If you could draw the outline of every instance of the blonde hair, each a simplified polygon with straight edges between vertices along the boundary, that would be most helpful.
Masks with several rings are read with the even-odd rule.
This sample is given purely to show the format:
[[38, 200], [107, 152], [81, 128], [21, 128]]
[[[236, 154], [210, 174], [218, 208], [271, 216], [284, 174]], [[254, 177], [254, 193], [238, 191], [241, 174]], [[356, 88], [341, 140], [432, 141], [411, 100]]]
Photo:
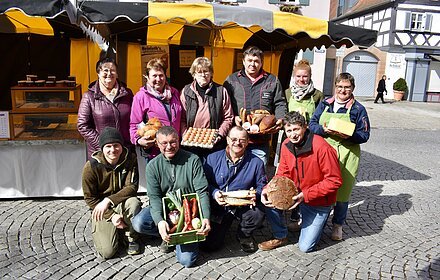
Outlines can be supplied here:
[[189, 72], [193, 77], [197, 71], [201, 69], [208, 69], [210, 73], [213, 73], [213, 69], [212, 62], [206, 57], [197, 57], [193, 62], [189, 70]]
[[148, 77], [150, 70], [154, 69], [155, 70], [160, 70], [164, 72], [165, 74], [167, 69], [166, 64], [163, 59], [159, 58], [153, 58], [147, 63], [146, 70], [146, 76]]
[[311, 69], [309, 61], [305, 59], [303, 59], [299, 61], [295, 64], [293, 71], [294, 73], [298, 70], [306, 70], [308, 71], [310, 76], [311, 76]]

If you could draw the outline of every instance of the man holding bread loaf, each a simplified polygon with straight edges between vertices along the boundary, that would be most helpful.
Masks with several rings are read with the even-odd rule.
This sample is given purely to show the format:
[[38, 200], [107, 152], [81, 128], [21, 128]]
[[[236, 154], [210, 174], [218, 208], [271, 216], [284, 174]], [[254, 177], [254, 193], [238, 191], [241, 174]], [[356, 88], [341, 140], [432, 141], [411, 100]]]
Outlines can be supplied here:
[[260, 197], [262, 187], [267, 184], [267, 179], [263, 162], [256, 156], [246, 150], [249, 141], [248, 134], [245, 129], [239, 126], [235, 126], [229, 132], [226, 138], [227, 142], [226, 149], [212, 153], [207, 158], [204, 167], [209, 186], [209, 192], [211, 199], [211, 224], [212, 230], [201, 248], [207, 251], [212, 251], [222, 248], [225, 237], [231, 225], [236, 218], [239, 222], [237, 237], [239, 240], [242, 250], [246, 252], [252, 252], [256, 251], [257, 247], [252, 236], [254, 230], [261, 226], [264, 218], [264, 210], [260, 209], [262, 205], [256, 206], [257, 197]]
[[[249, 147], [252, 153], [262, 159], [265, 165], [267, 164], [271, 134], [277, 132], [282, 124], [282, 120], [287, 110], [285, 95], [280, 82], [277, 77], [263, 70], [263, 53], [258, 47], [250, 46], [243, 52], [243, 69], [228, 76], [224, 84], [231, 98], [231, 102], [235, 117], [235, 125], [242, 126], [250, 132]], [[272, 115], [264, 119], [258, 117], [258, 122], [256, 114], [263, 115]]]
[[[288, 138], [282, 143], [280, 161], [276, 175], [290, 178], [300, 193], [291, 197], [290, 210], [299, 206], [302, 219], [301, 230], [298, 243], [299, 249], [304, 252], [309, 252], [313, 250], [320, 238], [328, 217], [336, 200], [337, 192], [342, 183], [341, 173], [336, 152], [321, 136], [313, 134], [308, 128], [304, 116], [294, 111], [286, 114], [284, 129]], [[267, 219], [272, 229], [273, 239], [261, 243], [257, 246], [262, 250], [271, 250], [287, 244], [287, 228], [284, 222], [284, 213], [276, 207], [277, 203], [269, 198], [268, 191], [268, 185], [262, 190], [261, 201], [266, 207]]]

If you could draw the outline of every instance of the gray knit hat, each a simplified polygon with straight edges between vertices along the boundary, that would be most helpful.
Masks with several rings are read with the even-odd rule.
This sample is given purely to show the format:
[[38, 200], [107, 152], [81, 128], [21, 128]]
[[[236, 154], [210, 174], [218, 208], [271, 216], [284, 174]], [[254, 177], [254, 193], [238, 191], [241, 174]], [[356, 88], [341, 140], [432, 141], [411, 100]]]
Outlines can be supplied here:
[[110, 127], [105, 127], [102, 131], [99, 138], [99, 145], [101, 149], [102, 150], [105, 145], [111, 143], [121, 143], [119, 144], [123, 145], [123, 139], [120, 133], [116, 128]]

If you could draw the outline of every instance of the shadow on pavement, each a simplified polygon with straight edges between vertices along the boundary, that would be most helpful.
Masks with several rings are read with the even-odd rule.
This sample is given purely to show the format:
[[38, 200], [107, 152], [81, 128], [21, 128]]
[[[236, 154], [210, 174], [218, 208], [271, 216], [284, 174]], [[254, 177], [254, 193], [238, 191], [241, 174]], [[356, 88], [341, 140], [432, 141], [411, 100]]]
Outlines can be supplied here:
[[[356, 237], [367, 236], [378, 234], [382, 231], [386, 219], [395, 215], [401, 215], [407, 211], [412, 207], [412, 202], [410, 201], [411, 195], [402, 193], [397, 195], [381, 195], [385, 186], [378, 184], [377, 185], [367, 186], [357, 185], [353, 190], [346, 221], [346, 225], [343, 226], [343, 239], [345, 240]], [[330, 216], [325, 229], [321, 241], [318, 245], [317, 250], [323, 249], [336, 243], [330, 239], [332, 227], [331, 218], [334, 216]]]
[[365, 181], [367, 182], [376, 181], [385, 181], [408, 180], [427, 180], [431, 178], [431, 177], [419, 172], [412, 169], [397, 162], [383, 158], [373, 154], [363, 151], [362, 151], [358, 175], [357, 178], [357, 183]]

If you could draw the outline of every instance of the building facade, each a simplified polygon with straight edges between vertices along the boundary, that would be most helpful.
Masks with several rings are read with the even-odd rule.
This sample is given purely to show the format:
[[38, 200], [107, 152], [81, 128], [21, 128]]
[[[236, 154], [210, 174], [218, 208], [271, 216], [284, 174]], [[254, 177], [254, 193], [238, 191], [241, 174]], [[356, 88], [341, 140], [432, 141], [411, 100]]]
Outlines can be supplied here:
[[335, 22], [347, 25], [371, 29], [378, 31], [378, 39], [375, 45], [365, 50], [358, 49], [354, 47], [346, 50], [342, 53], [330, 52], [327, 58], [327, 67], [342, 71], [350, 72], [356, 77], [356, 95], [367, 96], [374, 96], [376, 86], [383, 74], [387, 75], [387, 93], [384, 98], [393, 99], [392, 84], [399, 78], [404, 78], [407, 82], [409, 88], [405, 98], [410, 101], [417, 101], [440, 102], [440, 26], [433, 24], [440, 19], [440, 1], [435, 0], [331, 0], [330, 9], [330, 19]]

